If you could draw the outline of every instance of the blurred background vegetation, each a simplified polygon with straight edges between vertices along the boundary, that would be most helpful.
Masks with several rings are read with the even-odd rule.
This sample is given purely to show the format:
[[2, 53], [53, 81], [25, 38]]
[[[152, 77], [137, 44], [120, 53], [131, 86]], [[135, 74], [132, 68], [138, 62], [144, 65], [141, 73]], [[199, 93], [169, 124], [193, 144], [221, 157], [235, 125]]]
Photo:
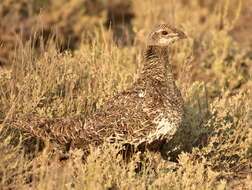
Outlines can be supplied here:
[[[0, 155], [0, 179], [0, 189], [93, 189], [94, 185], [98, 189], [249, 189], [252, 185], [251, 169], [252, 145], [252, 97], [251, 93], [252, 53], [252, 0], [190, 0], [56, 0], [1, 0], [0, 6]], [[182, 29], [188, 36], [187, 40], [179, 42], [172, 47], [170, 61], [174, 68], [174, 73], [185, 100], [186, 114], [184, 125], [170, 144], [164, 148], [164, 157], [178, 163], [175, 170], [164, 170], [161, 162], [154, 173], [150, 162], [152, 155], [147, 154], [144, 170], [137, 174], [134, 169], [138, 161], [137, 155], [129, 165], [123, 165], [118, 159], [114, 148], [93, 149], [85, 165], [81, 163], [78, 149], [73, 153], [71, 159], [62, 164], [53, 159], [50, 151], [46, 148], [42, 150], [46, 143], [32, 137], [28, 134], [5, 127], [5, 121], [14, 118], [21, 118], [32, 112], [49, 117], [71, 117], [90, 114], [96, 110], [107, 98], [131, 85], [137, 77], [142, 65], [141, 58], [148, 32], [156, 25], [162, 23], [168, 23]]]
[[[69, 1], [65, 0], [54, 1], [48, 0], [3, 0], [0, 5], [0, 16], [1, 20], [0, 27], [0, 65], [10, 65], [15, 57], [17, 46], [24, 43], [33, 38], [34, 47], [39, 51], [48, 41], [53, 39], [59, 51], [69, 50], [73, 51], [78, 50], [83, 43], [92, 41], [97, 32], [102, 34], [106, 41], [112, 40], [118, 46], [132, 46], [144, 41], [146, 32], [156, 24], [163, 23], [167, 23], [182, 26], [193, 40], [193, 46], [194, 60], [192, 65], [193, 73], [193, 79], [202, 79], [208, 82], [216, 72], [222, 72], [230, 73], [230, 75], [219, 79], [228, 87], [232, 89], [238, 88], [246, 82], [250, 68], [248, 62], [243, 59], [251, 59], [251, 50], [250, 50], [252, 38], [250, 34], [252, 30], [252, 25], [250, 21], [252, 7], [250, 0], [244, 1], [226, 1], [222, 2], [201, 0], [185, 1], [164, 0], [142, 2], [139, 0], [135, 1], [127, 0], [123, 1], [117, 0], [73, 0]], [[232, 52], [237, 50], [241, 52], [240, 58], [234, 56]], [[220, 55], [223, 60], [214, 60], [214, 55]], [[201, 52], [213, 48], [214, 45], [216, 50], [211, 50], [203, 53]], [[229, 64], [230, 68], [218, 68]], [[232, 80], [233, 76], [237, 80]], [[212, 72], [212, 69], [217, 71]], [[220, 61], [224, 63], [219, 64]]]

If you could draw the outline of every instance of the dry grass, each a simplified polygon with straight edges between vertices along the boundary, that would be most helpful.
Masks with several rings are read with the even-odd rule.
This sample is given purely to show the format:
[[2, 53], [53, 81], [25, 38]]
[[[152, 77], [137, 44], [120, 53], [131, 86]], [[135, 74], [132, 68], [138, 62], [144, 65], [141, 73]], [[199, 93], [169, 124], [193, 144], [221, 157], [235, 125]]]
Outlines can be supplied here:
[[[90, 40], [84, 38], [82, 43], [72, 52], [60, 52], [52, 39], [45, 44], [35, 48], [34, 38], [39, 39], [40, 35], [34, 35], [33, 39], [27, 41], [16, 49], [16, 56], [10, 68], [0, 68], [0, 121], [1, 125], [0, 144], [0, 165], [0, 189], [133, 189], [196, 189], [248, 189], [252, 186], [251, 182], [252, 136], [251, 100], [252, 46], [248, 43], [239, 43], [233, 35], [237, 22], [240, 26], [242, 15], [241, 0], [231, 1], [227, 0], [216, 3], [209, 1], [195, 1], [185, 4], [183, 0], [169, 2], [162, 0], [155, 1], [149, 0], [145, 2], [135, 0], [132, 6], [135, 16], [133, 23], [133, 29], [136, 35], [133, 46], [127, 46], [117, 47], [114, 43], [111, 34], [101, 24], [91, 27]], [[171, 143], [164, 147], [162, 154], [165, 159], [178, 162], [174, 165], [164, 160], [157, 164], [152, 162], [153, 154], [147, 152], [142, 160], [138, 154], [126, 165], [118, 155], [116, 147], [109, 145], [105, 145], [99, 148], [93, 148], [85, 164], [82, 163], [80, 150], [71, 150], [70, 159], [60, 162], [45, 142], [40, 142], [27, 134], [5, 127], [4, 122], [8, 118], [23, 116], [28, 113], [33, 112], [50, 117], [60, 116], [65, 117], [91, 114], [110, 96], [117, 92], [130, 86], [136, 78], [142, 65], [141, 57], [145, 36], [154, 24], [166, 22], [172, 23], [183, 29], [189, 36], [188, 40], [179, 42], [171, 49], [171, 61], [174, 66], [179, 85], [186, 103], [186, 116], [183, 126]], [[137, 171], [141, 161], [141, 171]], [[78, 1], [73, 1], [73, 5], [78, 4]], [[60, 9], [59, 16], [64, 10]], [[99, 23], [96, 19], [91, 22]]]

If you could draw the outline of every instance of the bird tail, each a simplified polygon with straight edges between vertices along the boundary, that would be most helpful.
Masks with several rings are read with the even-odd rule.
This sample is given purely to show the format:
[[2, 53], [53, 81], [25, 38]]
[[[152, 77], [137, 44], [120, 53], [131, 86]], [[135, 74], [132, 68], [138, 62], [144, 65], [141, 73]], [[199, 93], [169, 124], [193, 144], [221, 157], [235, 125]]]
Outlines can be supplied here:
[[77, 124], [78, 120], [59, 118], [51, 118], [33, 114], [34, 115], [26, 115], [25, 117], [8, 120], [9, 119], [6, 120], [2, 123], [4, 127], [8, 127], [17, 129], [21, 131], [27, 132], [36, 137], [42, 138], [44, 140], [54, 141], [55, 140], [59, 142], [57, 143], [67, 143], [72, 140], [70, 140], [72, 136], [76, 136], [76, 134], [72, 134], [77, 131], [73, 130], [72, 131], [72, 127], [76, 122]]

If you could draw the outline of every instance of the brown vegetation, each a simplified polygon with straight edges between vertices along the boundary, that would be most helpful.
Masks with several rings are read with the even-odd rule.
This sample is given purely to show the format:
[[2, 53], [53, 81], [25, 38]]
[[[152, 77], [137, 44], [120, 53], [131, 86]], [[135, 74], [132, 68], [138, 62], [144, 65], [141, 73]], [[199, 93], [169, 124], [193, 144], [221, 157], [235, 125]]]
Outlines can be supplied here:
[[[252, 130], [251, 108], [252, 103], [251, 90], [252, 57], [251, 29], [249, 20], [252, 8], [250, 0], [246, 1], [237, 0], [213, 1], [199, 0], [189, 1], [181, 0], [175, 1], [171, 0], [145, 1], [135, 0], [122, 5], [119, 0], [108, 4], [107, 0], [85, 1], [76, 0], [66, 1], [18, 1], [7, 0], [0, 3], [1, 20], [0, 25], [0, 60], [2, 64], [11, 63], [9, 67], [0, 67], [0, 121], [1, 125], [0, 146], [0, 189], [94, 189], [165, 189], [247, 189], [251, 188]], [[74, 150], [69, 153], [69, 159], [62, 162], [57, 161], [57, 153], [49, 147], [47, 142], [42, 142], [28, 134], [5, 127], [5, 121], [14, 117], [21, 118], [30, 113], [35, 113], [48, 118], [85, 116], [94, 112], [109, 96], [130, 86], [135, 80], [142, 65], [141, 54], [147, 32], [156, 24], [168, 22], [185, 30], [189, 38], [176, 44], [172, 50], [171, 61], [176, 71], [176, 76], [186, 104], [186, 114], [184, 124], [171, 143], [164, 147], [162, 154], [165, 159], [178, 162], [169, 167], [166, 160], [155, 164], [151, 153], [146, 153], [143, 159], [137, 155], [126, 165], [117, 154], [117, 147], [106, 145], [96, 149], [92, 148], [85, 165], [81, 162], [81, 150]], [[120, 33], [124, 17], [128, 18], [125, 35]], [[111, 30], [119, 28], [119, 35], [115, 37], [109, 29], [109, 20], [112, 20]], [[118, 27], [111, 18], [119, 18]], [[117, 42], [121, 38], [126, 39], [126, 43]], [[136, 171], [137, 165], [141, 162], [140, 171]], [[126, 16], [116, 16], [120, 12]], [[72, 51], [62, 51], [67, 49]]]

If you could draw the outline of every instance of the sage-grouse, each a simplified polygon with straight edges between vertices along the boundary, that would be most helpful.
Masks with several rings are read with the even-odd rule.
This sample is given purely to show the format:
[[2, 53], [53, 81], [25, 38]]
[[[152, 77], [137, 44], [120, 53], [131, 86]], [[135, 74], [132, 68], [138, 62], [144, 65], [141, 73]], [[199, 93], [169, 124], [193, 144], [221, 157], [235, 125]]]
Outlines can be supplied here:
[[94, 114], [83, 119], [63, 118], [49, 118], [33, 115], [24, 119], [16, 120], [9, 123], [11, 127], [14, 127], [30, 133], [43, 139], [62, 145], [70, 145], [72, 147], [80, 148], [87, 151], [90, 144], [96, 146], [106, 142], [116, 141], [132, 145], [137, 149], [141, 150], [146, 148], [152, 151], [158, 151], [161, 146], [165, 141], [169, 141], [174, 135], [181, 124], [183, 116], [183, 100], [181, 94], [176, 85], [172, 71], [171, 66], [168, 61], [168, 51], [171, 44], [179, 39], [186, 38], [186, 35], [181, 31], [167, 24], [163, 24], [156, 27], [150, 34], [147, 41], [147, 47], [143, 61], [143, 69], [138, 79], [131, 88], [120, 93], [109, 100]]

